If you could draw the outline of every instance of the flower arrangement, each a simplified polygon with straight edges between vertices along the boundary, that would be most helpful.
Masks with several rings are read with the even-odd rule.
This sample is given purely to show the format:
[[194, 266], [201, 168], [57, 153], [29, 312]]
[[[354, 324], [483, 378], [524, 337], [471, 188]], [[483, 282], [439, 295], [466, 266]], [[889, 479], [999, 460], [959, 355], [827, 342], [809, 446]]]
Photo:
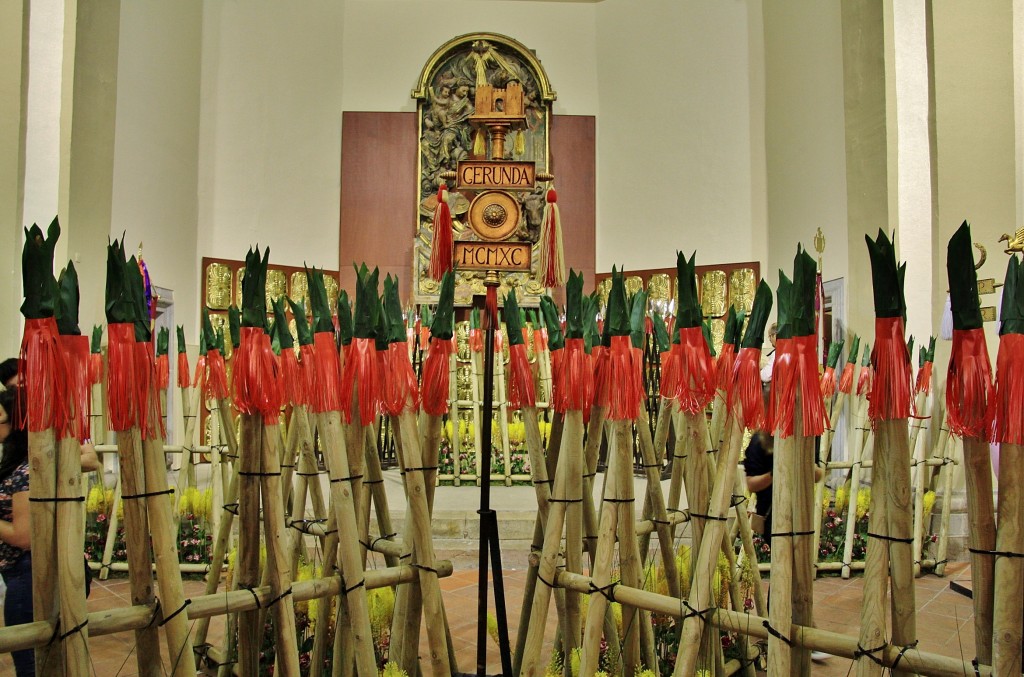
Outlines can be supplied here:
[[201, 491], [194, 487], [188, 487], [182, 492], [178, 507], [179, 511], [178, 555], [180, 562], [198, 564], [209, 563], [213, 541], [211, 518], [212, 514], [212, 488]]

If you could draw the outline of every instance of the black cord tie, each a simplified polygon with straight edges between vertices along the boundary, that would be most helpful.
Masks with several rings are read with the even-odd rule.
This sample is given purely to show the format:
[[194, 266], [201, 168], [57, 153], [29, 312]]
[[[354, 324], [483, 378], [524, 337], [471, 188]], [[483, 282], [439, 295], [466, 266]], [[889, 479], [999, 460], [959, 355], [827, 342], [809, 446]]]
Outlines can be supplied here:
[[1017, 558], [1024, 558], [1024, 553], [1019, 553], [1007, 551], [1002, 551], [986, 550], [978, 548], [973, 548], [969, 547], [968, 549], [972, 554], [992, 555], [996, 557]]
[[547, 581], [544, 577], [540, 575], [539, 571], [538, 570], [537, 579], [539, 580], [548, 587], [553, 589], [556, 586], [551, 582]]
[[662, 468], [662, 464], [658, 463], [655, 463], [651, 464], [641, 464], [640, 467], [645, 469], [649, 469], [654, 468], [658, 469]]
[[146, 626], [146, 629], [150, 628], [157, 622], [157, 618], [161, 615], [161, 603], [159, 598], [156, 598], [155, 603], [151, 617], [149, 622]]
[[779, 532], [781, 533], [772, 532], [769, 537], [792, 537], [814, 535], [813, 529], [808, 531], [801, 531]]
[[296, 467], [295, 464], [282, 464], [279, 466], [283, 469], [288, 468], [294, 468]]
[[872, 649], [865, 649], [858, 643], [857, 648], [853, 655], [855, 659], [859, 658], [863, 656], [880, 666], [885, 667], [884, 663], [881, 659], [873, 654], [883, 651], [889, 644], [883, 642], [880, 646]]
[[788, 638], [782, 634], [772, 626], [768, 620], [764, 620], [762, 624], [766, 629], [770, 635], [774, 636], [782, 641], [787, 645], [792, 646], [792, 641]]
[[548, 499], [548, 503], [562, 503], [566, 504], [573, 503], [580, 503], [584, 500], [581, 498], [572, 499], [564, 498], [556, 498], [552, 497]]
[[595, 478], [597, 474], [595, 471], [594, 473], [584, 474], [582, 476], [584, 479], [589, 478]]
[[408, 467], [404, 468], [403, 472], [407, 473], [417, 471], [434, 471], [438, 470], [438, 466], [434, 466], [412, 467]]
[[359, 583], [347, 588], [343, 588], [341, 592], [345, 595], [365, 585], [365, 579], [361, 579]]
[[309, 477], [318, 476], [324, 474], [324, 471], [317, 471], [313, 472], [295, 472], [294, 475], [301, 477]]
[[364, 480], [363, 483], [365, 485], [382, 484], [384, 481], [382, 477], [381, 479], [371, 480]]
[[291, 586], [286, 590], [279, 595], [268, 602], [265, 606], [267, 608], [271, 607], [285, 597], [292, 594], [292, 588]]
[[277, 477], [281, 476], [281, 472], [257, 472], [243, 471], [239, 470], [237, 474], [242, 477]]
[[237, 501], [232, 503], [225, 503], [222, 509], [238, 517], [239, 511], [239, 504]]
[[971, 662], [972, 666], [974, 669], [976, 677], [980, 677], [979, 661], [977, 658], [973, 658]]
[[688, 455], [689, 454], [679, 454], [673, 453], [673, 458], [678, 459], [686, 459]]
[[673, 521], [669, 520], [663, 520], [652, 517], [650, 520], [653, 524], [658, 525], [671, 526]]
[[414, 568], [419, 570], [428, 572], [437, 575], [438, 573], [437, 569], [421, 564], [417, 563], [411, 563], [410, 566]]
[[165, 489], [167, 490], [129, 495], [122, 495], [121, 500], [131, 500], [155, 496], [172, 494], [175, 492], [174, 488]]
[[723, 516], [717, 516], [697, 513], [690, 511], [688, 515], [692, 518], [696, 518], [706, 520], [720, 521], [724, 522], [728, 520], [728, 518]]
[[891, 671], [895, 671], [899, 663], [904, 656], [906, 652], [917, 647], [920, 640], [916, 640], [911, 643], [902, 647], [900, 650], [891, 667]]
[[730, 503], [730, 507], [737, 507], [746, 503], [747, 501], [747, 496], [740, 494], [733, 494]]
[[30, 502], [50, 503], [73, 502], [81, 502], [85, 501], [85, 497], [29, 497]]
[[592, 580], [589, 584], [590, 591], [586, 594], [598, 593], [605, 597], [610, 602], [615, 602], [614, 593], [614, 588], [620, 583], [616, 581], [610, 582], [608, 585], [601, 587], [596, 586]]
[[54, 626], [53, 633], [48, 641], [46, 646], [50, 646], [60, 639], [60, 620], [59, 615]]
[[186, 599], [182, 605], [178, 609], [168, 616], [164, 617], [163, 620], [158, 623], [158, 627], [162, 627], [171, 621], [175, 617], [181, 613], [192, 603], [192, 599]]
[[687, 600], [680, 600], [681, 606], [686, 608], [689, 612], [681, 616], [683, 621], [687, 620], [687, 618], [696, 617], [700, 618], [702, 622], [707, 622], [706, 615], [713, 609], [710, 607], [701, 611], [699, 611], [692, 607]]
[[631, 503], [635, 502], [635, 498], [604, 498], [603, 501], [605, 502], [619, 504]]
[[371, 543], [369, 549], [373, 550], [379, 541], [391, 541], [397, 534], [397, 532], [393, 532], [395, 533], [381, 535], [374, 539]]
[[363, 475], [361, 474], [338, 478], [334, 478], [330, 479], [330, 483], [349, 482], [362, 479]]
[[261, 603], [258, 595], [255, 590], [252, 586], [242, 586], [241, 589], [247, 590], [253, 597], [257, 608], [262, 609], [263, 607]]
[[879, 534], [868, 531], [867, 536], [869, 537], [887, 541], [900, 543], [911, 544], [913, 543], [913, 538], [900, 538], [887, 535]]

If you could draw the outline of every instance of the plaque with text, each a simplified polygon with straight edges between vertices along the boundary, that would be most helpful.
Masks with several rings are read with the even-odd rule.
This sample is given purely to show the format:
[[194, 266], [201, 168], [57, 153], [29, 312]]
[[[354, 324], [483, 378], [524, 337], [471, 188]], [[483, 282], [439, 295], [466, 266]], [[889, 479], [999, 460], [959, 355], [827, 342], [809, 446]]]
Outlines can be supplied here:
[[534, 188], [536, 179], [534, 162], [516, 161], [474, 160], [458, 161], [457, 174], [457, 190], [530, 190]]
[[504, 271], [531, 271], [531, 245], [527, 242], [498, 242], [456, 241], [454, 261], [457, 270]]

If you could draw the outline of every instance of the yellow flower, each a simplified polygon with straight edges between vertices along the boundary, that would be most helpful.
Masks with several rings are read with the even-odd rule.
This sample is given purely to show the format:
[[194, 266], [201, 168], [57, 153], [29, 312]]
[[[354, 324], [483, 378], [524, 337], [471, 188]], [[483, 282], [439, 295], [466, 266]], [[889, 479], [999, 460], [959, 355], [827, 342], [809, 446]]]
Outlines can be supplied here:
[[509, 442], [521, 444], [525, 442], [525, 424], [521, 421], [517, 422], [512, 422], [508, 424], [508, 432]]
[[929, 490], [923, 495], [923, 524], [928, 525], [936, 499], [936, 492]]
[[491, 613], [487, 613], [487, 630], [489, 635], [496, 645], [500, 645], [497, 619], [495, 615]]
[[838, 488], [837, 488], [835, 496], [835, 510], [837, 514], [842, 515], [848, 507], [849, 497], [849, 490], [846, 484]]
[[723, 553], [719, 553], [719, 555], [713, 582], [713, 591], [719, 607], [727, 607], [728, 590], [731, 580], [731, 571], [728, 560]]
[[677, 552], [676, 563], [680, 590], [683, 598], [688, 598], [690, 589], [691, 552], [689, 546], [682, 545]]
[[389, 662], [384, 668], [381, 673], [381, 677], [408, 677], [407, 673], [394, 662]]
[[857, 496], [856, 509], [856, 515], [858, 520], [863, 518], [868, 512], [870, 504], [871, 494], [870, 489], [860, 489]]
[[99, 484], [94, 484], [89, 491], [86, 503], [86, 510], [88, 514], [97, 515], [106, 512], [105, 497], [104, 488]]
[[395, 599], [392, 587], [384, 587], [371, 590], [367, 593], [371, 630], [376, 639], [382, 638], [390, 629], [394, 609]]
[[832, 499], [832, 495], [831, 491], [828, 487], [824, 487], [823, 489], [821, 507], [823, 516], [827, 515], [831, 505]]
[[[299, 564], [296, 578], [296, 582], [304, 581], [313, 579], [313, 564], [306, 562]], [[313, 626], [314, 620], [309, 612], [310, 600], [304, 600], [295, 602], [296, 610], [306, 613], [310, 618], [310, 626]]]

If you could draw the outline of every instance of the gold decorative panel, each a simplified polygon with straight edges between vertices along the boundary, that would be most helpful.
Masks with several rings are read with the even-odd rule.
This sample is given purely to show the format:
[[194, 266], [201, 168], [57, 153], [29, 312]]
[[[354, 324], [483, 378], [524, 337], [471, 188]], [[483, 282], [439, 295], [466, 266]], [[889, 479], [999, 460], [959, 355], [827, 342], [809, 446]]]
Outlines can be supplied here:
[[458, 360], [465, 361], [469, 361], [471, 356], [469, 343], [470, 325], [468, 321], [456, 322], [455, 329], [456, 347]]
[[244, 276], [244, 268], [238, 268], [236, 272], [235, 305], [240, 309], [242, 306], [242, 288]]
[[277, 269], [270, 269], [267, 271], [266, 286], [266, 301], [268, 311], [272, 311], [272, 304], [283, 295], [287, 294], [287, 276], [284, 271]]
[[224, 337], [224, 358], [229, 360], [233, 353], [233, 347], [230, 333], [230, 329], [227, 315], [220, 313], [210, 313], [209, 315], [212, 328], [216, 332], [223, 333]]
[[724, 320], [715, 318], [711, 320], [711, 329], [712, 343], [716, 354], [720, 354], [724, 342], [725, 324]]
[[339, 292], [339, 284], [336, 278], [330, 275], [325, 274], [323, 278], [330, 312], [333, 315], [337, 313], [337, 303]]
[[731, 304], [735, 307], [737, 311], [741, 311], [749, 313], [751, 309], [756, 290], [756, 284], [754, 271], [749, 268], [735, 269], [731, 272], [729, 282], [729, 295]]
[[671, 299], [672, 287], [670, 278], [668, 274], [656, 274], [651, 276], [648, 282], [648, 295], [650, 300], [657, 301], [667, 301]]
[[309, 310], [309, 298], [307, 278], [305, 272], [300, 271], [292, 273], [290, 281], [290, 290], [289, 295], [292, 301], [298, 304], [301, 304], [308, 314]]
[[232, 275], [229, 267], [219, 263], [213, 263], [207, 266], [206, 275], [207, 290], [206, 295], [206, 307], [217, 310], [226, 310], [231, 303]]
[[705, 316], [716, 317], [723, 315], [726, 310], [726, 276], [723, 270], [711, 270], [704, 273], [701, 286], [703, 292], [701, 298], [702, 309]]
[[643, 278], [639, 276], [630, 276], [625, 279], [625, 289], [627, 298], [634, 295], [643, 289]]
[[611, 278], [607, 278], [601, 281], [597, 286], [597, 290], [600, 300], [602, 308], [606, 308], [607, 306], [612, 284]]

